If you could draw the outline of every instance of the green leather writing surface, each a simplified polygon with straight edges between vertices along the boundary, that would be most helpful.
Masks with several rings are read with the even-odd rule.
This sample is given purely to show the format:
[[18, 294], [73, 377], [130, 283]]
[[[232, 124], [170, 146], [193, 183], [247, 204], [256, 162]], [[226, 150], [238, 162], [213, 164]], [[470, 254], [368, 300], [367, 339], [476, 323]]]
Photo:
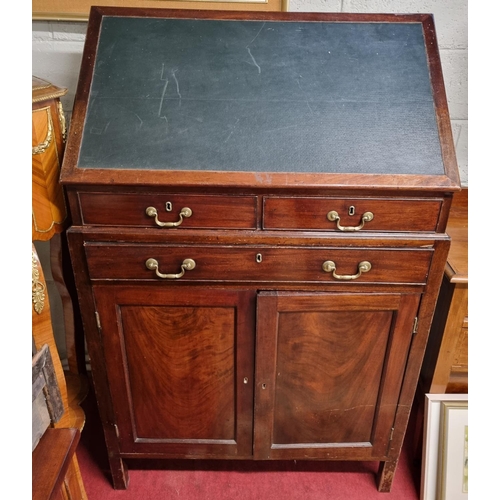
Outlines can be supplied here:
[[394, 173], [439, 175], [444, 172], [422, 30], [419, 23], [372, 23], [196, 20], [104, 17], [100, 35], [78, 166], [82, 168], [100, 168], [296, 172]]

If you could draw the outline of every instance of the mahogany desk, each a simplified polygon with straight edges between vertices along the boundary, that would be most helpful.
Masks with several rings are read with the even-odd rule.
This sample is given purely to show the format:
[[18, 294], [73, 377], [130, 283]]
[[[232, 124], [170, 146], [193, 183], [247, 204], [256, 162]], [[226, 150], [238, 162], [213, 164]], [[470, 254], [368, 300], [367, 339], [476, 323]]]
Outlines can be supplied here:
[[114, 487], [128, 487], [127, 461], [144, 458], [372, 460], [380, 462], [378, 489], [389, 492], [399, 458], [449, 246], [445, 229], [453, 196], [460, 186], [432, 15], [381, 15], [212, 12], [106, 8], [92, 9], [61, 179], [66, 188], [73, 222], [68, 237]]

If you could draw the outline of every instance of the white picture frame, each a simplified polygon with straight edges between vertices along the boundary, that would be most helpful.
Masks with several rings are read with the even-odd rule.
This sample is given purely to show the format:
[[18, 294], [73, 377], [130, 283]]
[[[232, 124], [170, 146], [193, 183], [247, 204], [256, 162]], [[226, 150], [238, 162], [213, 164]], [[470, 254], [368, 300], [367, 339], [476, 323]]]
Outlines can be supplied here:
[[[444, 423], [442, 420], [442, 405], [452, 403], [468, 403], [468, 394], [425, 394], [424, 425], [420, 495], [420, 500], [457, 500], [451, 496], [452, 492], [448, 489], [447, 496], [442, 497], [442, 488], [440, 471], [444, 472], [440, 466], [443, 461], [443, 455], [440, 456], [440, 441]], [[461, 500], [466, 500], [468, 496], [461, 493], [461, 496], [455, 497]], [[448, 461], [447, 466], [453, 465]], [[463, 441], [459, 440], [460, 444], [463, 445]]]
[[464, 500], [468, 498], [468, 402], [451, 401], [441, 403], [441, 416], [439, 469], [438, 470], [438, 500]]

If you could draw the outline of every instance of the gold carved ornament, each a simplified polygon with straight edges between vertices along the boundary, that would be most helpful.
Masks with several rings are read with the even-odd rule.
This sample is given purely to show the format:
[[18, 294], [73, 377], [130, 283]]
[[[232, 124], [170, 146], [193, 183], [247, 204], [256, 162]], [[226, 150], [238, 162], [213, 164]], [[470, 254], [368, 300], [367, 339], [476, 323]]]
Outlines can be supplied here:
[[66, 121], [62, 105], [60, 101], [57, 101], [57, 105], [59, 121], [60, 123], [63, 142], [67, 142], [66, 141], [67, 134]]
[[50, 115], [48, 117], [48, 126], [47, 135], [44, 141], [36, 146], [32, 147], [32, 155], [42, 154], [43, 153], [47, 150], [51, 143], [53, 138], [53, 128], [52, 121]]
[[37, 264], [37, 260], [33, 251], [32, 252], [32, 300], [34, 309], [37, 314], [41, 314], [44, 307], [45, 299], [45, 286], [40, 280], [40, 275]]

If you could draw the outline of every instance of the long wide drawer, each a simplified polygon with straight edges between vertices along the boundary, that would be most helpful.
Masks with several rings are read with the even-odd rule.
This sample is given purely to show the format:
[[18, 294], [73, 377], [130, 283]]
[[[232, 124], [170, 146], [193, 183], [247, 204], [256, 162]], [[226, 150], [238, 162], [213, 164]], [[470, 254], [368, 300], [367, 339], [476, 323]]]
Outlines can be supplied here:
[[173, 228], [242, 229], [256, 229], [257, 200], [256, 196], [200, 195], [157, 193], [136, 194], [92, 193], [80, 192], [79, 197], [83, 225], [96, 225], [150, 227], [166, 230]]
[[315, 197], [279, 197], [265, 196], [263, 210], [263, 229], [290, 229], [352, 232], [363, 231], [383, 231], [408, 232], [435, 231], [437, 226], [443, 199], [375, 198]]
[[85, 246], [90, 278], [94, 280], [158, 280], [167, 282], [184, 281], [232, 282], [247, 281], [270, 282], [343, 282], [397, 284], [425, 284], [433, 252], [433, 248], [411, 249], [342, 248], [278, 247], [185, 246], [95, 243], [88, 242]]

